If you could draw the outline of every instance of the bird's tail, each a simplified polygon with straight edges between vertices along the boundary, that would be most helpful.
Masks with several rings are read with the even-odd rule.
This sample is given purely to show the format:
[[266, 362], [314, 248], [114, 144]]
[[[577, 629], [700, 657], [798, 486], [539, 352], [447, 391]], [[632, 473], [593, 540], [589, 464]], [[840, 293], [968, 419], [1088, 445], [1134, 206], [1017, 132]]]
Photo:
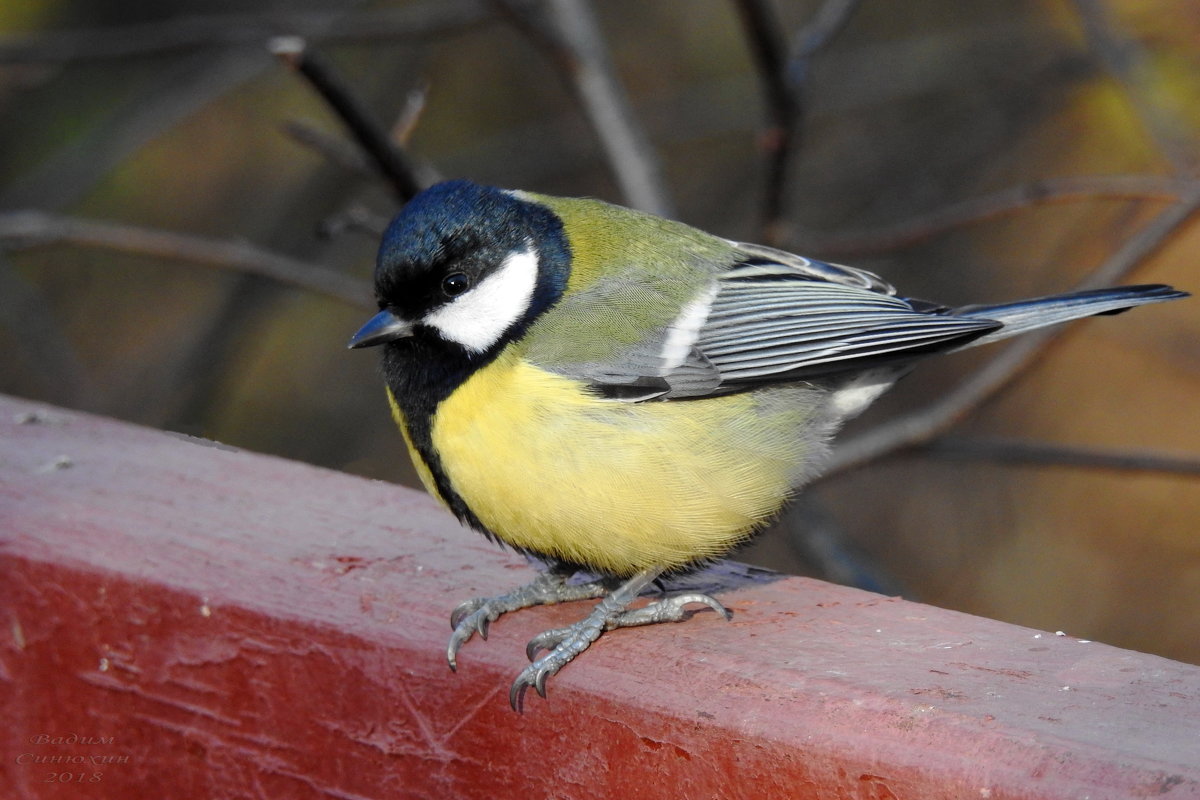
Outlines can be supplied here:
[[1070, 293], [1031, 299], [1006, 304], [962, 306], [949, 311], [950, 315], [999, 321], [1004, 326], [972, 340], [962, 347], [970, 347], [995, 341], [1043, 327], [1087, 316], [1117, 314], [1139, 305], [1187, 297], [1189, 293], [1161, 284], [1127, 286]]

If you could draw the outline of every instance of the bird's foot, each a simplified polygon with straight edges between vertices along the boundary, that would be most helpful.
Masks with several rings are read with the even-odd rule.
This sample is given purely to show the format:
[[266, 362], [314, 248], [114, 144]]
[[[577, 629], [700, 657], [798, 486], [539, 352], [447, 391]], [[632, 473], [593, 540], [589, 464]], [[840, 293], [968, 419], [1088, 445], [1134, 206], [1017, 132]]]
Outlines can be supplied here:
[[[604, 630], [608, 631], [626, 627], [633, 627], [668, 622], [679, 622], [690, 618], [697, 610], [684, 608], [689, 604], [702, 603], [728, 619], [732, 619], [732, 614], [716, 599], [706, 594], [695, 592], [688, 592], [658, 600], [638, 609], [626, 610], [606, 622]], [[534, 661], [539, 651], [552, 650], [573, 634], [576, 626], [569, 626], [564, 628], [550, 629], [532, 638], [527, 644], [526, 653], [529, 660]]]
[[447, 650], [447, 659], [452, 672], [457, 670], [456, 656], [460, 648], [476, 633], [486, 640], [490, 624], [506, 613], [527, 607], [600, 597], [611, 589], [611, 582], [600, 580], [579, 584], [566, 584], [572, 572], [552, 568], [536, 576], [534, 581], [505, 594], [489, 598], [475, 598], [464, 602], [453, 610], [450, 621], [453, 631]]
[[[532, 686], [544, 699], [547, 679], [584, 651], [605, 631], [618, 628], [679, 621], [689, 618], [693, 614], [684, 607], [692, 603], [703, 603], [729, 619], [731, 613], [719, 602], [706, 594], [691, 592], [665, 598], [638, 609], [626, 609], [643, 588], [657, 577], [659, 570], [648, 570], [635, 576], [612, 591], [583, 619], [571, 626], [546, 631], [533, 638], [527, 646], [527, 654], [532, 663], [519, 674], [510, 689], [509, 698], [514, 710], [521, 711], [525, 692]], [[535, 656], [542, 650], [550, 651], [535, 661]]]

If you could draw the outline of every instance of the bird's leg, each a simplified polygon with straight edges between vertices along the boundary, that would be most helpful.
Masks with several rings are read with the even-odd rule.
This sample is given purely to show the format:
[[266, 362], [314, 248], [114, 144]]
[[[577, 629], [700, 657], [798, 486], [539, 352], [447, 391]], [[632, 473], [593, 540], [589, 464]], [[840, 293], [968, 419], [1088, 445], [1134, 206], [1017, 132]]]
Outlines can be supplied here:
[[447, 648], [447, 658], [450, 669], [456, 671], [456, 656], [460, 648], [477, 632], [486, 640], [490, 623], [506, 613], [527, 607], [600, 597], [607, 593], [613, 585], [611, 580], [598, 580], [585, 583], [569, 585], [565, 583], [576, 570], [562, 565], [553, 565], [529, 583], [505, 594], [490, 598], [476, 598], [463, 602], [451, 614], [452, 635]]
[[533, 638], [527, 646], [527, 654], [532, 661], [539, 650], [547, 648], [550, 652], [533, 662], [520, 673], [510, 689], [510, 702], [514, 710], [520, 710], [526, 690], [531, 686], [544, 698], [546, 680], [585, 650], [606, 630], [686, 619], [691, 614], [683, 608], [688, 603], [704, 603], [730, 619], [730, 614], [717, 600], [701, 593], [690, 592], [663, 599], [633, 611], [627, 608], [644, 588], [654, 581], [664, 570], [654, 567], [638, 573], [609, 592], [584, 619], [568, 627], [546, 631]]

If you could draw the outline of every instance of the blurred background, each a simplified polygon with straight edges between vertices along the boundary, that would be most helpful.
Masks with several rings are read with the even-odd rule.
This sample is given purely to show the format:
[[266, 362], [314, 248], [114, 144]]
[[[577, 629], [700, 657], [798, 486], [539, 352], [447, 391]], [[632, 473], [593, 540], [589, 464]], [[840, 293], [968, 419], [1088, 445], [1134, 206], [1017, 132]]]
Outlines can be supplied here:
[[[874, 269], [911, 295], [959, 305], [1063, 291], [1085, 282], [1161, 282], [1200, 291], [1200, 5], [1184, 0], [912, 0], [411, 0], [407, 2], [263, 2], [4, 0], [0, 19], [0, 391], [404, 484], [417, 484], [386, 408], [374, 352], [346, 352], [344, 343], [373, 309], [369, 281], [379, 229], [401, 204], [403, 181], [385, 179], [317, 87], [324, 79], [358, 102], [404, 153], [411, 181], [456, 177], [556, 194], [589, 195], [668, 214], [709, 231]], [[1195, 299], [1084, 321], [1039, 346], [983, 348], [925, 364], [842, 434], [838, 470], [806, 492], [792, 513], [737, 557], [784, 571], [812, 574], [983, 615], [1200, 663], [1200, 313]]]

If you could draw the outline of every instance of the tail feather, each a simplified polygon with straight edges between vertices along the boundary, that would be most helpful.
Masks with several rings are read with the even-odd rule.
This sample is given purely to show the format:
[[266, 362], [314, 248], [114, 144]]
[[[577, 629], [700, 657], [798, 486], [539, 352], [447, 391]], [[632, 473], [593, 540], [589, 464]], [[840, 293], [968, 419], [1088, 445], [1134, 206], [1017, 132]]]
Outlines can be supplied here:
[[1002, 323], [1003, 327], [972, 340], [962, 347], [971, 347], [999, 340], [1040, 328], [1087, 316], [1117, 314], [1139, 305], [1188, 297], [1189, 293], [1159, 284], [1129, 286], [1077, 292], [1031, 299], [1004, 304], [963, 306], [949, 311], [950, 315], [992, 320]]

